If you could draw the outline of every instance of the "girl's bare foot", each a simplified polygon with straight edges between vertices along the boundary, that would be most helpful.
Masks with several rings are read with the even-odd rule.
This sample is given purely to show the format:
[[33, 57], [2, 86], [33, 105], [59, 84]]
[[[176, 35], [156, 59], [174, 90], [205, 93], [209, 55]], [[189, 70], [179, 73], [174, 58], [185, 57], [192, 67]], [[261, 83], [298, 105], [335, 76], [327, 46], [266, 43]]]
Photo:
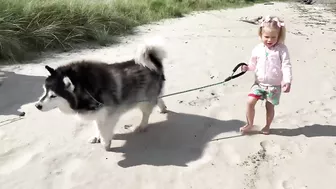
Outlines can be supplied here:
[[240, 128], [240, 132], [245, 133], [251, 131], [251, 130], [253, 127], [253, 125], [246, 124], [245, 126], [241, 127]]
[[266, 127], [262, 128], [261, 133], [267, 135], [271, 134], [270, 133], [270, 127], [264, 126]]

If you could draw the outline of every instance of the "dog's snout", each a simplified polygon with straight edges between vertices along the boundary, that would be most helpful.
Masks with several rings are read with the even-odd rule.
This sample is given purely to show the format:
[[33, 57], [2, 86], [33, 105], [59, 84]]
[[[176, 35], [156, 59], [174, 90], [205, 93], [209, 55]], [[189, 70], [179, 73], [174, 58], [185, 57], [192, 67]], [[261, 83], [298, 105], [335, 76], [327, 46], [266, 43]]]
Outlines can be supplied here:
[[42, 105], [40, 104], [35, 104], [35, 107], [39, 110], [43, 109], [42, 108]]

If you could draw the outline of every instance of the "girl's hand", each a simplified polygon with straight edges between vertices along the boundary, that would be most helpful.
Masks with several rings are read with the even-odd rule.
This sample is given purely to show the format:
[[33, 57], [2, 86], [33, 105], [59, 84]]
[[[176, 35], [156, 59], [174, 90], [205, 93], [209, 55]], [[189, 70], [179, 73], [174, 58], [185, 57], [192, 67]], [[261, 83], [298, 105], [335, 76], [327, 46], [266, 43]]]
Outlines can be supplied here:
[[283, 92], [286, 93], [290, 92], [291, 86], [291, 84], [289, 83], [287, 83], [283, 85]]
[[244, 65], [241, 67], [241, 71], [244, 72], [248, 71], [248, 66]]

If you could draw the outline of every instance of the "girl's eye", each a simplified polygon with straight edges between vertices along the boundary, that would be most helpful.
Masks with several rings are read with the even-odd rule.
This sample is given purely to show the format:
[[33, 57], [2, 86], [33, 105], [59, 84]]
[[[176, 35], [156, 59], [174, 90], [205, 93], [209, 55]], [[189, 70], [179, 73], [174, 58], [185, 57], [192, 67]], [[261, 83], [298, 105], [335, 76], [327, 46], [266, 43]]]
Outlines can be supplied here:
[[56, 96], [55, 95], [51, 95], [50, 98], [56, 98]]

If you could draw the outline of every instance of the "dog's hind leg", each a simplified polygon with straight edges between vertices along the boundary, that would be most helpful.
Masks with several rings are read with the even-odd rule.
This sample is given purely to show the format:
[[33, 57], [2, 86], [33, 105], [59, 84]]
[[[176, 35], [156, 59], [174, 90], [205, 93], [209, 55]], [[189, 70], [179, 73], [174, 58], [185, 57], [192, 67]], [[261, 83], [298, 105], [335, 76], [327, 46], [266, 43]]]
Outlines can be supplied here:
[[156, 104], [154, 104], [150, 102], [144, 102], [140, 104], [139, 107], [142, 112], [142, 119], [140, 124], [136, 130], [134, 131], [138, 132], [142, 132], [146, 131], [148, 125], [149, 117], [152, 112], [155, 105]]
[[162, 99], [158, 99], [158, 103], [157, 104], [160, 110], [160, 113], [167, 113], [167, 108], [163, 100]]
[[99, 120], [97, 121], [97, 125], [99, 130], [100, 136], [100, 141], [104, 147], [106, 151], [108, 151], [110, 150], [110, 146], [113, 138], [114, 133], [114, 129], [119, 119], [119, 113], [117, 116], [117, 114], [115, 115], [111, 115], [107, 116], [104, 120]]

